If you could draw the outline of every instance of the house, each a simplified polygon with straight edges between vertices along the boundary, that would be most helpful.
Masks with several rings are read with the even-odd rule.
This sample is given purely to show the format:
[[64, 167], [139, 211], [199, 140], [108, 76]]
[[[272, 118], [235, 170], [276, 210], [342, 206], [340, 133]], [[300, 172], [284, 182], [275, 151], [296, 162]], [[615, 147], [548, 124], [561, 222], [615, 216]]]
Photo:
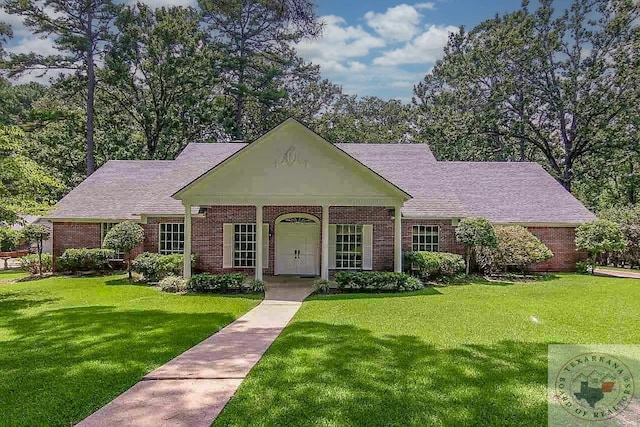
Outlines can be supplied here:
[[[331, 272], [344, 269], [401, 271], [402, 251], [444, 251], [461, 253], [463, 249], [455, 240], [455, 228], [460, 218], [482, 216], [497, 224], [521, 224], [541, 239], [554, 253], [554, 258], [534, 268], [549, 271], [570, 271], [585, 254], [576, 250], [574, 239], [575, 227], [595, 217], [540, 166], [534, 163], [476, 162], [453, 162], [437, 161], [426, 144], [331, 144], [295, 120], [289, 119], [251, 143], [191, 143], [172, 161], [109, 161], [61, 200], [48, 218], [53, 222], [53, 253], [59, 257], [67, 248], [100, 247], [105, 234], [114, 223], [126, 220], [138, 221], [145, 230], [145, 241], [136, 251], [196, 254], [195, 270], [215, 273], [241, 271], [260, 279], [265, 275], [295, 275], [328, 277]], [[191, 268], [186, 268], [184, 276], [191, 276]]]

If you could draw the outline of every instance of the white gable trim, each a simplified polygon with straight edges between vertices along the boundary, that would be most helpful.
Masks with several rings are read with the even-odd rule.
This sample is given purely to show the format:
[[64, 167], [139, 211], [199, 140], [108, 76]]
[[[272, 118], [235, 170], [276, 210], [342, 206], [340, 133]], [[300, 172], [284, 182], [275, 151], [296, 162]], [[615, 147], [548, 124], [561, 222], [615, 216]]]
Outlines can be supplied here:
[[[200, 182], [206, 177], [210, 177], [229, 167], [229, 165], [240, 161], [249, 153], [258, 147], [274, 133], [281, 131], [286, 127], [294, 126], [309, 136], [312, 140], [317, 141], [326, 147], [364, 175], [365, 179], [370, 180], [384, 189], [388, 196], [382, 197], [386, 201], [373, 204], [394, 205], [399, 200], [405, 201], [413, 197], [350, 155], [310, 130], [295, 119], [290, 118], [285, 121], [258, 139], [239, 150], [192, 181], [173, 194], [173, 198], [185, 201], [188, 197], [188, 190]], [[307, 198], [299, 196], [274, 198], [263, 196], [260, 201], [254, 197], [237, 195], [232, 196], [228, 195], [209, 197], [206, 202], [212, 204], [237, 204], [242, 205], [260, 203], [277, 203], [286, 202], [309, 203], [317, 202], [317, 198]], [[305, 162], [292, 156], [292, 158], [283, 158], [281, 162], [290, 161], [305, 168]], [[328, 202], [334, 203], [345, 203], [351, 201], [342, 197]], [[197, 205], [195, 200], [190, 201]], [[358, 195], [354, 195], [357, 200]]]

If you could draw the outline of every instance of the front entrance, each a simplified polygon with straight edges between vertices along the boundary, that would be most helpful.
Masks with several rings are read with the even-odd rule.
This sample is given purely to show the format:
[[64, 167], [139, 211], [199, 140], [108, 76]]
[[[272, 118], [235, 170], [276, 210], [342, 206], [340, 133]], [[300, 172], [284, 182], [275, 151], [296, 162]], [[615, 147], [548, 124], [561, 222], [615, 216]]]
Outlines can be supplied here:
[[280, 217], [276, 220], [275, 229], [275, 275], [318, 275], [320, 270], [319, 261], [320, 223], [316, 217], [306, 214], [288, 214]]

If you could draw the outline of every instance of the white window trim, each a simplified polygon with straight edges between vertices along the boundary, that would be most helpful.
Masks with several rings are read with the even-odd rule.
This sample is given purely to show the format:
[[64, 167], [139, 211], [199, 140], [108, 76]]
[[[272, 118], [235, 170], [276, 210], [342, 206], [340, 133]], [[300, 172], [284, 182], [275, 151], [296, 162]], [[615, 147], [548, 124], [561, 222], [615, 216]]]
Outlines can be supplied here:
[[[257, 247], [255, 223], [233, 223], [233, 235], [232, 268], [239, 269], [255, 269], [256, 265]], [[235, 246], [236, 242], [236, 227], [243, 226], [250, 226], [254, 227], [253, 234], [253, 240], [254, 248], [253, 252], [254, 256], [253, 259], [253, 265], [247, 266], [242, 266], [235, 264], [238, 260], [236, 256], [236, 250]], [[246, 253], [250, 253], [252, 251], [245, 250], [239, 250]], [[250, 235], [249, 231], [244, 233], [247, 235]]]
[[[118, 222], [110, 221], [108, 222], [102, 222], [101, 225], [101, 247], [103, 247], [104, 243], [104, 239], [108, 231], [109, 230], [105, 231], [105, 230], [108, 224], [111, 224], [111, 228], [116, 225], [120, 223]], [[124, 261], [124, 252], [120, 252], [116, 251], [114, 256], [115, 257], [110, 260], [117, 261]]]
[[[185, 233], [184, 226], [184, 222], [165, 222], [158, 224], [158, 253], [162, 255], [183, 254], [184, 252], [184, 243], [185, 245], [184, 237]], [[182, 231], [183, 239], [182, 241], [183, 247], [182, 251], [162, 251], [161, 246], [162, 248], [162, 227], [169, 225], [175, 225], [177, 224], [183, 226], [183, 233]], [[171, 234], [174, 233], [172, 229]], [[170, 241], [173, 242], [173, 239]], [[166, 243], [165, 246], [166, 248]]]
[[[417, 224], [412, 225], [411, 247], [413, 252], [440, 252], [440, 225]], [[417, 233], [418, 236], [432, 236], [432, 242], [422, 244], [417, 242], [417, 245], [427, 245], [431, 247], [431, 250], [423, 249], [416, 249], [416, 243], [414, 243], [414, 238], [416, 235], [416, 227], [425, 228], [430, 228], [432, 232], [428, 233]], [[433, 244], [433, 236], [437, 236], [437, 243]], [[435, 234], [433, 231], [435, 228]]]
[[[356, 270], [358, 271], [363, 269], [364, 257], [364, 247], [363, 224], [336, 224], [336, 231], [335, 254], [335, 270]], [[356, 230], [354, 234], [349, 233], [349, 235], [355, 235], [360, 234], [360, 252], [342, 251], [340, 250], [340, 246], [343, 242], [338, 242], [337, 236], [341, 234], [346, 235], [345, 233], [340, 233], [339, 230], [342, 227], [356, 227]], [[345, 253], [350, 254], [359, 255], [359, 266], [357, 263], [353, 266], [349, 266], [345, 267], [344, 265], [340, 266], [338, 264], [338, 254]]]

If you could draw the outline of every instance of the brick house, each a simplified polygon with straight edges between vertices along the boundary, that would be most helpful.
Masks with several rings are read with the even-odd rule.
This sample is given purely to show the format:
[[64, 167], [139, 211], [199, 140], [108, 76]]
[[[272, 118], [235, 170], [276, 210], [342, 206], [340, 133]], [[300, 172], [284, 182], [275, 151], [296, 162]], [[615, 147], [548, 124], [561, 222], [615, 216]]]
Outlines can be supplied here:
[[[53, 256], [60, 256], [66, 248], [100, 247], [105, 234], [114, 223], [126, 220], [138, 221], [145, 230], [145, 241], [136, 251], [196, 254], [195, 271], [220, 272], [243, 271], [260, 279], [265, 275], [295, 275], [328, 277], [331, 272], [343, 269], [400, 271], [403, 251], [421, 250], [463, 253], [462, 248], [455, 240], [455, 227], [461, 218], [482, 216], [497, 224], [519, 224], [527, 227], [553, 251], [554, 258], [533, 268], [546, 271], [570, 271], [585, 254], [575, 250], [574, 227], [595, 217], [538, 164], [509, 162], [453, 162], [437, 161], [426, 144], [331, 144], [295, 120], [289, 119], [252, 143], [190, 143], [174, 161], [109, 161], [61, 200], [48, 218], [53, 222]], [[191, 268], [185, 268], [185, 276], [191, 276]]]

